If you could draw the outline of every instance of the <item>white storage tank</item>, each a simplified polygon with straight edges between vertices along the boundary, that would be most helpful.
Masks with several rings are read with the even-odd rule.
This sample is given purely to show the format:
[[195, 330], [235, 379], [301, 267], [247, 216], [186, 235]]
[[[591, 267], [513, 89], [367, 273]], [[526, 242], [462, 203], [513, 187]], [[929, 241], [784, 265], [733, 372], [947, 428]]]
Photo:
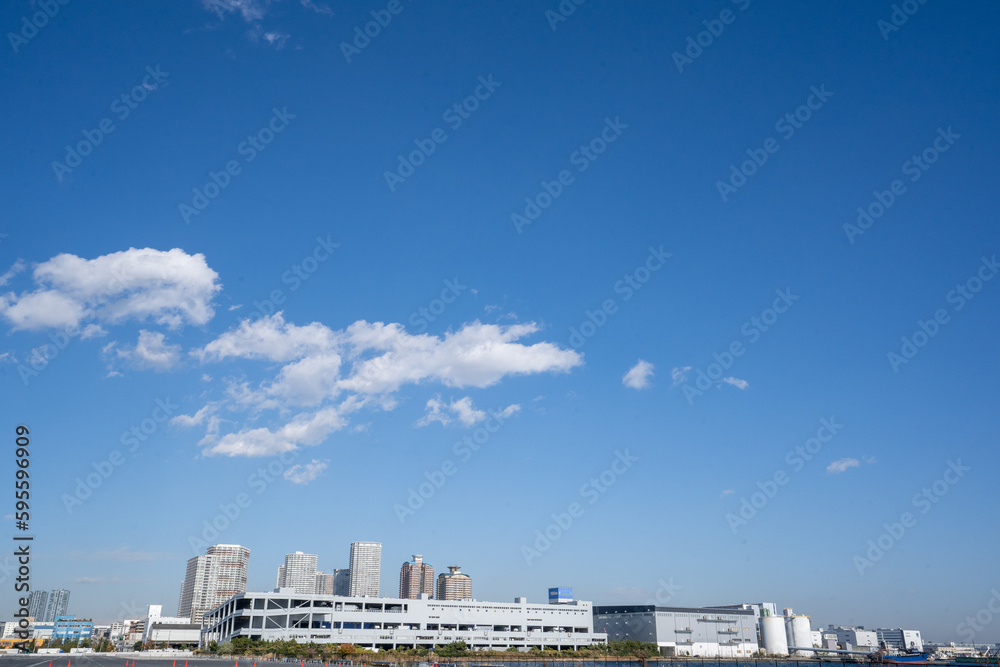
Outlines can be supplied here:
[[[795, 615], [790, 618], [792, 633], [792, 643], [789, 645], [801, 648], [809, 648], [813, 647], [810, 617], [803, 615]], [[813, 655], [813, 651], [809, 650], [800, 650], [795, 652], [795, 655], [801, 657], [808, 657]]]
[[759, 620], [761, 632], [761, 639], [764, 651], [770, 655], [787, 656], [789, 651], [786, 634], [784, 618], [775, 616], [761, 616]]

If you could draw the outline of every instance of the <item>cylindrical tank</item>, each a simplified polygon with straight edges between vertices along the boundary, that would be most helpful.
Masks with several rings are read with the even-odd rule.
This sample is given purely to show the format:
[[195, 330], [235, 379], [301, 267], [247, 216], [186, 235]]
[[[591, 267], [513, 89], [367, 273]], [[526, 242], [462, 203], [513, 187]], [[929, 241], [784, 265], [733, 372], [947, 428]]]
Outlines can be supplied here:
[[760, 621], [761, 637], [763, 648], [765, 652], [772, 655], [787, 656], [789, 651], [786, 635], [784, 619], [782, 617], [770, 616], [761, 616]]
[[[796, 615], [791, 617], [792, 641], [791, 646], [802, 648], [812, 648], [812, 638], [810, 618], [804, 615]], [[800, 650], [795, 652], [796, 656], [805, 657], [812, 656], [814, 651], [808, 650]]]

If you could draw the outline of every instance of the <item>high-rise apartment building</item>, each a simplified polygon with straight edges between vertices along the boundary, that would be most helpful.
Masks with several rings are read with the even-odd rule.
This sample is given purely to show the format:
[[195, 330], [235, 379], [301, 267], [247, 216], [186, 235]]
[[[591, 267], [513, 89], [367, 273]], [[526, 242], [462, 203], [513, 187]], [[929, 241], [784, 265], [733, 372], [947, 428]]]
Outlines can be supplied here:
[[286, 554], [284, 564], [278, 568], [277, 588], [293, 588], [298, 594], [310, 594], [315, 593], [318, 557], [316, 554], [305, 554], [300, 551], [290, 554]]
[[350, 571], [347, 567], [343, 569], [335, 569], [333, 575], [333, 594], [340, 596], [348, 596], [350, 593]]
[[460, 566], [449, 566], [449, 573], [443, 573], [438, 577], [437, 588], [437, 599], [442, 600], [472, 600], [472, 595], [471, 578], [467, 575], [460, 572]]
[[314, 594], [334, 595], [334, 581], [335, 575], [331, 573], [316, 572], [315, 581]]
[[53, 623], [57, 617], [67, 615], [70, 591], [65, 589], [56, 589], [49, 591], [36, 590], [29, 593], [29, 616], [34, 617], [35, 621], [41, 623]]
[[380, 586], [381, 543], [375, 542], [355, 542], [351, 544], [350, 559], [350, 586], [349, 595], [354, 596], [379, 597]]
[[421, 593], [425, 593], [432, 598], [434, 594], [434, 573], [433, 566], [428, 563], [424, 563], [422, 555], [413, 555], [413, 560], [405, 562], [401, 567], [400, 578], [400, 588], [399, 597], [405, 599], [419, 599]]
[[49, 596], [48, 591], [37, 590], [30, 592], [29, 599], [29, 616], [33, 617], [36, 622], [46, 622], [46, 615], [48, 606]]
[[68, 613], [68, 606], [70, 595], [70, 591], [65, 589], [57, 589], [49, 592], [48, 610], [46, 622], [54, 622], [58, 616], [66, 616]]
[[204, 556], [197, 556], [188, 560], [186, 574], [181, 589], [178, 611], [178, 617], [190, 617], [192, 623], [200, 624], [205, 613], [236, 594], [246, 593], [249, 549], [238, 545], [220, 545], [209, 546]]

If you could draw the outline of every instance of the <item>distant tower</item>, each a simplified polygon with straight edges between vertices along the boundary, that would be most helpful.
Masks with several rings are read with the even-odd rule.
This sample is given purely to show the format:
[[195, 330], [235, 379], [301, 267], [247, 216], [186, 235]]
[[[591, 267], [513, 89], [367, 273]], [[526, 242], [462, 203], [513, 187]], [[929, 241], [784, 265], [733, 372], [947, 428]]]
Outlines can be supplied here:
[[37, 623], [45, 622], [47, 613], [49, 598], [49, 591], [35, 590], [30, 593], [29, 598], [29, 616], [33, 617]]
[[334, 593], [334, 582], [335, 574], [329, 573], [317, 572], [315, 578], [315, 587], [314, 594], [333, 595]]
[[467, 575], [460, 572], [460, 566], [449, 566], [449, 573], [439, 575], [437, 583], [437, 599], [442, 600], [472, 600], [472, 593], [471, 578]]
[[54, 622], [58, 616], [65, 616], [68, 612], [68, 604], [70, 596], [70, 591], [65, 589], [56, 589], [49, 592], [49, 599], [47, 616], [46, 621], [50, 622]]
[[343, 569], [335, 569], [333, 575], [333, 594], [339, 596], [348, 596], [350, 593], [350, 571], [347, 567]]
[[286, 554], [284, 564], [278, 568], [277, 587], [283, 587], [294, 588], [297, 594], [311, 594], [315, 592], [318, 556], [314, 554], [305, 554], [300, 551], [290, 554]]
[[433, 597], [434, 591], [434, 573], [433, 566], [423, 562], [423, 555], [413, 555], [413, 560], [404, 563], [401, 568], [400, 577], [400, 590], [399, 597], [405, 599], [418, 599], [422, 593], [426, 593], [429, 597]]
[[381, 542], [355, 542], [351, 544], [350, 561], [350, 596], [378, 597], [380, 588]]
[[246, 592], [249, 549], [239, 545], [220, 544], [209, 547], [204, 555], [194, 557], [188, 560], [185, 578], [182, 585], [178, 607], [178, 616], [191, 618], [192, 623], [201, 624], [204, 614], [235, 595]]

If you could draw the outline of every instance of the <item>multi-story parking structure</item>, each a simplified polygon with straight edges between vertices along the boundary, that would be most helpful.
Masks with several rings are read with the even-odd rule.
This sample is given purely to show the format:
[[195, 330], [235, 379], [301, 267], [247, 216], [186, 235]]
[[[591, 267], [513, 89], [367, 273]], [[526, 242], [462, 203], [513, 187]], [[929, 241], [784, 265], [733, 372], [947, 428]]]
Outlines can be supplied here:
[[525, 598], [518, 598], [512, 603], [391, 598], [347, 597], [324, 595], [297, 595], [286, 591], [237, 595], [205, 615], [204, 642], [226, 642], [240, 636], [258, 640], [293, 640], [304, 642], [353, 644], [368, 648], [433, 647], [463, 640], [471, 649], [543, 648], [567, 649], [607, 642], [607, 635], [594, 632], [591, 602], [577, 601], [571, 605], [528, 604]]

